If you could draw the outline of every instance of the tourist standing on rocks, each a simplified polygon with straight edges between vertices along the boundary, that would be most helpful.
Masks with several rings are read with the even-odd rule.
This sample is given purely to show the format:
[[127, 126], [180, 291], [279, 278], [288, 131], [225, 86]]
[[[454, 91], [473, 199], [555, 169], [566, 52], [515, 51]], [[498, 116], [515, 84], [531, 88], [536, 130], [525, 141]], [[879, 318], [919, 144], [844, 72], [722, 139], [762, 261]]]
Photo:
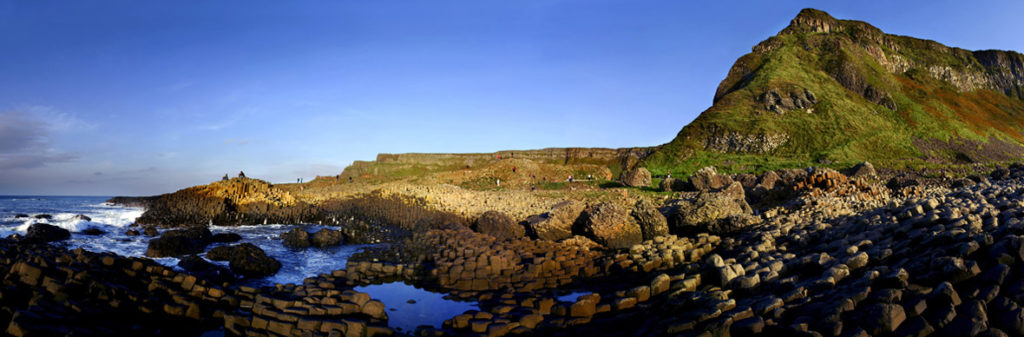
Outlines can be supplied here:
[[515, 166], [513, 166], [512, 171], [514, 173], [518, 172], [517, 171], [517, 167]]
[[496, 179], [496, 186], [500, 186], [500, 179]]
[[352, 183], [353, 181], [353, 179], [350, 175], [349, 180], [349, 182]]
[[671, 178], [671, 171], [669, 171], [671, 170], [667, 171], [667, 175], [666, 176], [667, 178]]
[[245, 178], [245, 175], [243, 171], [240, 171], [238, 177], [241, 178]]
[[229, 177], [227, 173], [226, 172], [222, 178], [223, 181], [225, 181], [229, 180]]

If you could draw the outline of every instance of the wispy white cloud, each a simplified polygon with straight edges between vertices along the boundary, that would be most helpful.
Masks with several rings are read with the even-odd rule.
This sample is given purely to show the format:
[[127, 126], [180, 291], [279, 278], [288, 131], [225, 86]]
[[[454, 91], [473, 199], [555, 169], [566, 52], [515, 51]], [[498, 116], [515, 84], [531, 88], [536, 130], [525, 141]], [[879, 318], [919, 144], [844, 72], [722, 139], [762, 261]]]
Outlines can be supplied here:
[[76, 123], [75, 118], [64, 115], [56, 127], [48, 120], [38, 117], [33, 113], [20, 110], [0, 112], [0, 170], [27, 169], [41, 167], [49, 164], [67, 162], [76, 159], [77, 155], [68, 153], [55, 149], [51, 137], [51, 132], [62, 130]]

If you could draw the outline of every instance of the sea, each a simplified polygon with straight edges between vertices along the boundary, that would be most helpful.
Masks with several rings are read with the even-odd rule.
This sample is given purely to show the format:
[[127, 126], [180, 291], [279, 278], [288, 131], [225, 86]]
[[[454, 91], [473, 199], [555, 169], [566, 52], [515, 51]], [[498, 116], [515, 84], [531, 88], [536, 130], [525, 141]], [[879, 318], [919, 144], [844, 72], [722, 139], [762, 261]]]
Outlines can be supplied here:
[[[72, 249], [81, 248], [95, 252], [112, 252], [122, 256], [143, 257], [150, 238], [143, 235], [131, 236], [124, 233], [146, 209], [111, 204], [106, 202], [110, 197], [83, 196], [0, 196], [0, 238], [16, 234], [24, 235], [29, 226], [35, 223], [45, 223], [69, 230], [72, 234], [71, 239], [50, 244]], [[231, 227], [211, 226], [212, 233], [237, 233], [246, 242], [259, 246], [269, 255], [282, 263], [282, 269], [275, 275], [261, 279], [239, 280], [243, 285], [262, 286], [291, 283], [300, 284], [306, 278], [344, 268], [349, 257], [368, 245], [347, 245], [325, 248], [291, 249], [283, 246], [279, 236], [297, 226], [312, 233], [324, 227], [312, 224], [268, 224]], [[458, 301], [443, 294], [432, 292], [401, 282], [358, 287], [354, 290], [365, 292], [384, 303], [388, 311], [390, 325], [400, 332], [412, 332], [419, 325], [440, 326], [444, 321], [469, 310], [478, 310], [475, 302]], [[179, 270], [177, 258], [152, 258], [156, 262]], [[104, 233], [97, 235], [87, 235], [82, 232], [88, 229], [96, 229]], [[225, 266], [226, 262], [210, 261]], [[224, 244], [212, 244], [209, 248]]]

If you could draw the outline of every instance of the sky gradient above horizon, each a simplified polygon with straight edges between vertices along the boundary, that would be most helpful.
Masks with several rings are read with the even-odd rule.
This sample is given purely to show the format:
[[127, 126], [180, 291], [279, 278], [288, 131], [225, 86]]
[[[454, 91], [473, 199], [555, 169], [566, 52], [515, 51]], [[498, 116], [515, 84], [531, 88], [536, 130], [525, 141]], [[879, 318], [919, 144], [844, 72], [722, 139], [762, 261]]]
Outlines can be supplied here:
[[802, 7], [820, 8], [837, 18], [866, 21], [888, 33], [935, 40], [946, 45], [970, 49], [1024, 50], [1024, 24], [1015, 16], [1024, 11], [1021, 1], [855, 1], [698, 2], [694, 1], [378, 1], [290, 2], [286, 8], [267, 1], [160, 2], [108, 1], [0, 1], [0, 180], [0, 195], [153, 195], [209, 182], [244, 169], [247, 175], [277, 183], [337, 174], [354, 160], [373, 160], [377, 153], [432, 152], [477, 152], [554, 147], [622, 147], [662, 145], [709, 106], [716, 88], [734, 62], [759, 42], [783, 29]]

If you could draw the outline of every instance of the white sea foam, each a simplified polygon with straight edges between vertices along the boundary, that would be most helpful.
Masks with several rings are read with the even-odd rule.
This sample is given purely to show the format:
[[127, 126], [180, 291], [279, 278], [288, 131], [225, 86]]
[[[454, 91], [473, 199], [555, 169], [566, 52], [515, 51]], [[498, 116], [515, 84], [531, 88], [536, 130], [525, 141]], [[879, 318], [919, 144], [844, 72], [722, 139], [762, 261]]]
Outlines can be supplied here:
[[[80, 213], [60, 213], [52, 214], [52, 219], [37, 219], [33, 217], [18, 219], [9, 219], [15, 221], [22, 221], [22, 224], [11, 228], [7, 228], [7, 231], [11, 231], [23, 233], [32, 225], [38, 223], [44, 223], [56, 226], [72, 232], [80, 232], [86, 229], [93, 228], [98, 228], [105, 231], [122, 228], [134, 223], [137, 218], [144, 212], [144, 208], [114, 206], [103, 204], [89, 206], [87, 210]], [[83, 215], [91, 220], [85, 220], [76, 216]], [[112, 227], [114, 228], [104, 229], [106, 227]]]

